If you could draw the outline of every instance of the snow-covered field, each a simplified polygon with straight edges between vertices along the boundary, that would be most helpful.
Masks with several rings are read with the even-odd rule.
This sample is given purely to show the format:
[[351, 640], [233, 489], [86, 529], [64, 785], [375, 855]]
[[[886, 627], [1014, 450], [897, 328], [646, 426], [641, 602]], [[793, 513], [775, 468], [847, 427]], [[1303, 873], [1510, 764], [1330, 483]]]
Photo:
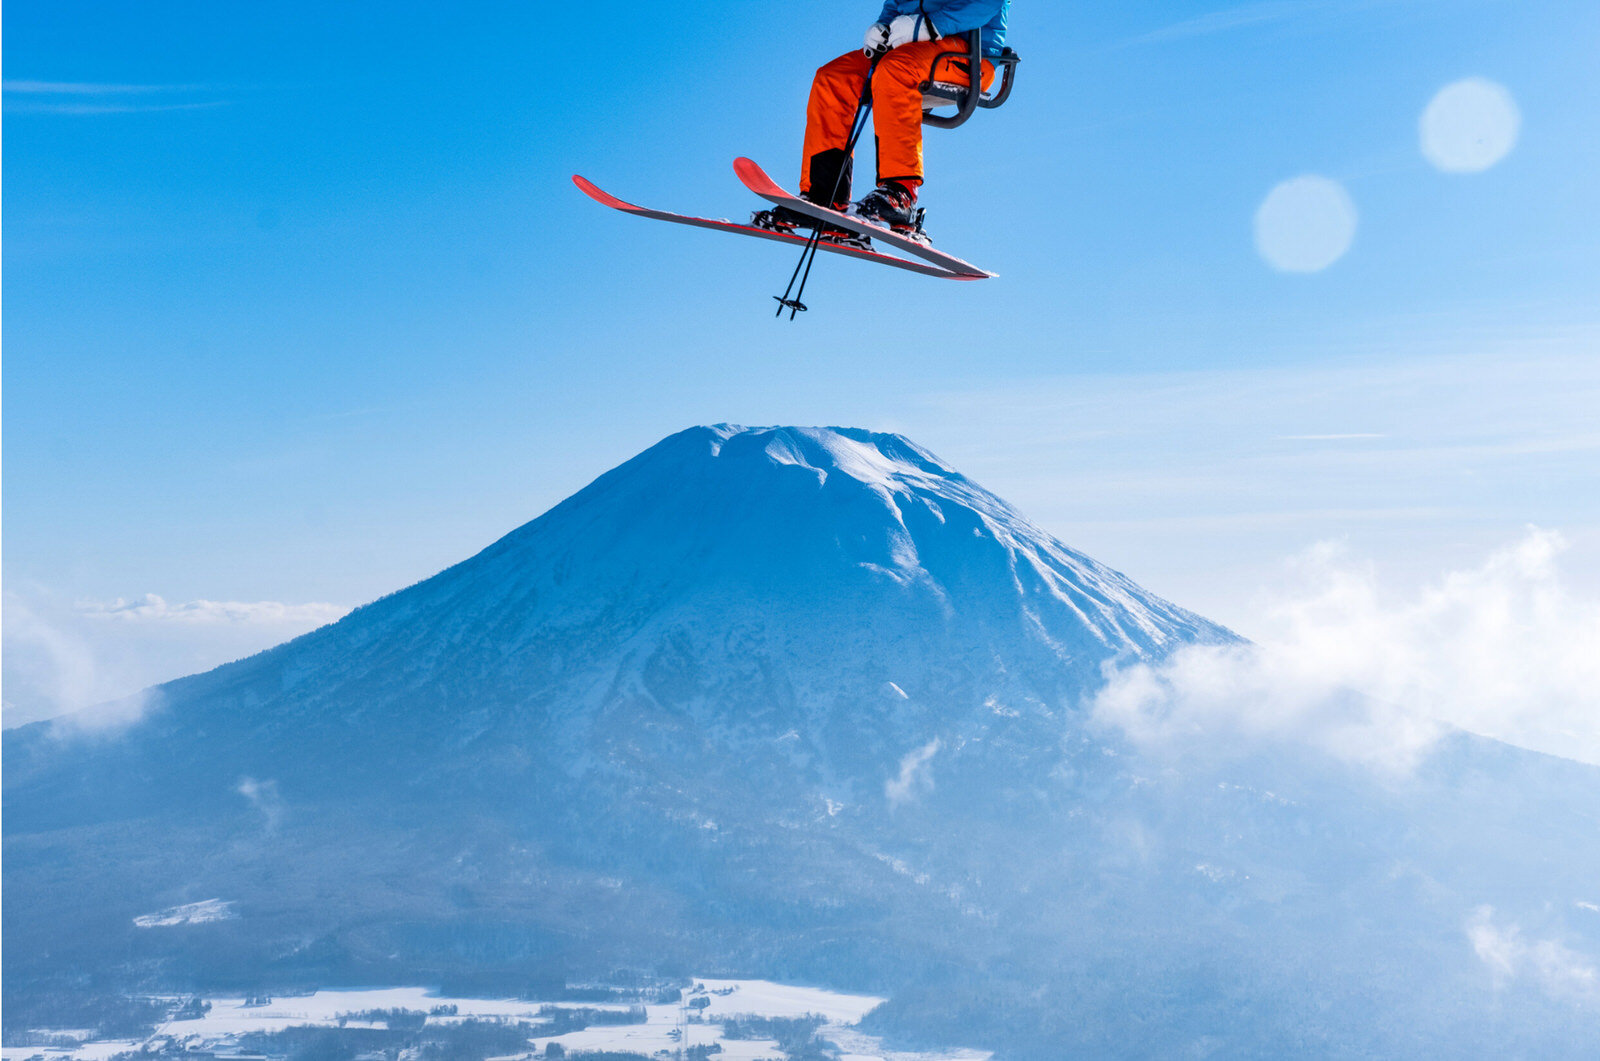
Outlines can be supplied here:
[[134, 925], [143, 928], [151, 928], [203, 923], [232, 919], [237, 916], [232, 901], [213, 899], [170, 908], [156, 913], [134, 918]]
[[[253, 1032], [278, 1032], [294, 1026], [339, 1024], [339, 1016], [375, 1010], [399, 1009], [427, 1013], [437, 1008], [455, 1007], [455, 1015], [430, 1016], [433, 1023], [475, 1019], [537, 1020], [540, 1007], [554, 1004], [534, 1001], [470, 999], [439, 996], [421, 987], [344, 991], [319, 991], [307, 996], [276, 997], [264, 1005], [250, 1005], [241, 998], [208, 999], [212, 1009], [199, 1019], [171, 1021], [159, 1029], [158, 1034], [187, 1040], [196, 1037], [206, 1041], [234, 1037]], [[627, 1010], [627, 1004], [586, 1004], [581, 1008]], [[344, 1026], [364, 1026], [359, 1022], [346, 1020]]]
[[[727, 1039], [722, 1022], [735, 1017], [785, 1018], [820, 1017], [824, 1023], [819, 1035], [840, 1048], [843, 1061], [987, 1061], [987, 1052], [902, 1053], [889, 1051], [854, 1026], [884, 999], [760, 980], [696, 980], [679, 1003], [646, 1005], [647, 1020], [640, 1024], [594, 1026], [556, 1036], [531, 1038], [526, 1052], [507, 1055], [508, 1060], [542, 1056], [548, 1043], [557, 1042], [570, 1054], [588, 1051], [626, 1051], [653, 1057], [670, 1057], [677, 1051], [699, 1045], [719, 1044], [723, 1061], [782, 1061], [776, 1041]], [[470, 1020], [538, 1021], [541, 1007], [625, 1011], [633, 1007], [626, 1003], [562, 1003], [445, 997], [418, 987], [347, 991], [327, 991], [254, 1003], [242, 998], [211, 998], [209, 1012], [200, 1018], [167, 1022], [147, 1044], [133, 1041], [87, 1041], [75, 1047], [4, 1047], [2, 1061], [68, 1061], [107, 1061], [116, 1054], [165, 1045], [195, 1050], [236, 1049], [240, 1037], [253, 1032], [272, 1033], [299, 1026], [382, 1027], [350, 1019], [349, 1015], [377, 1010], [404, 1010], [429, 1014], [428, 1023], [448, 1023]]]
[[115, 1055], [136, 1050], [142, 1045], [138, 1041], [122, 1040], [105, 1040], [101, 1041], [86, 1041], [71, 1049], [35, 1047], [0, 1047], [0, 1056], [6, 1061], [22, 1061], [41, 1056], [50, 1061], [71, 1058], [80, 1061], [107, 1061]]

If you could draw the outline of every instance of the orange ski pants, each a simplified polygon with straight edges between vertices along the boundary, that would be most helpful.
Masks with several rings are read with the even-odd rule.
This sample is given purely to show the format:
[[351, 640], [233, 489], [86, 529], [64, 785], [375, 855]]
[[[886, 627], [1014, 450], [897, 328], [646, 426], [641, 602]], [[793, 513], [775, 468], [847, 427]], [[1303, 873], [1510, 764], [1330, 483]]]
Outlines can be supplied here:
[[[878, 181], [893, 180], [914, 188], [923, 181], [922, 106], [921, 86], [937, 61], [934, 80], [970, 86], [970, 62], [963, 56], [969, 46], [965, 35], [932, 41], [910, 43], [889, 51], [880, 59], [872, 79]], [[809, 101], [800, 187], [803, 194], [815, 190], [819, 196], [828, 196], [843, 171], [838, 202], [849, 200], [851, 160], [843, 156], [872, 61], [858, 49], [825, 64], [815, 74]], [[987, 90], [993, 78], [993, 64], [983, 62], [982, 86]]]

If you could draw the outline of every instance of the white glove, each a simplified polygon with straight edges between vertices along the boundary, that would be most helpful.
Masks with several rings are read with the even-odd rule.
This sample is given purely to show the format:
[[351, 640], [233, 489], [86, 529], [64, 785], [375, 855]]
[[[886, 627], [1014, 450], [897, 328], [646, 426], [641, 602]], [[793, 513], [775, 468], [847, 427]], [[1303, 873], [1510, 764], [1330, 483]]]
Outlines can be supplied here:
[[890, 47], [888, 42], [890, 30], [889, 26], [882, 23], [875, 23], [867, 31], [864, 40], [863, 51], [869, 58], [880, 55], [888, 51]]
[[890, 49], [897, 48], [912, 42], [938, 40], [939, 33], [928, 19], [920, 15], [900, 15], [893, 19], [888, 28], [887, 35], [887, 44]]

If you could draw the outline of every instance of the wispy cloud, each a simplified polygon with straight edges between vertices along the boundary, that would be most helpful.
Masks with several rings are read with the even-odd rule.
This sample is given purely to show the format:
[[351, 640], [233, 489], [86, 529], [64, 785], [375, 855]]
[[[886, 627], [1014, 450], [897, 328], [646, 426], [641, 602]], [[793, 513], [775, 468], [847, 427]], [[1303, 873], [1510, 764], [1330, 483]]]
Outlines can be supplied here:
[[[979, 389], [928, 395], [913, 433], [986, 486], [1018, 504], [1036, 522], [1161, 592], [1249, 634], [1256, 609], [1250, 598], [1279, 558], [1314, 541], [1348, 535], [1384, 563], [1423, 579], [1439, 570], [1420, 550], [1445, 548], [1486, 553], [1539, 513], [1560, 521], [1581, 544], [1600, 527], [1600, 436], [1593, 410], [1600, 406], [1600, 329], [1585, 324], [1502, 337], [1490, 320], [1474, 323], [1477, 335], [1424, 338], [1435, 322], [1399, 317], [1308, 364], [1205, 371], [1169, 371], [1017, 380]], [[1579, 579], [1600, 579], [1600, 550], [1584, 549], [1568, 560]]]
[[97, 673], [95, 653], [83, 638], [44, 615], [20, 595], [8, 591], [4, 598], [3, 617], [6, 699], [5, 708], [8, 724], [13, 724], [17, 688], [36, 687], [35, 696], [68, 710], [85, 707], [106, 695]]
[[92, 115], [105, 115], [204, 110], [227, 106], [227, 101], [218, 101], [142, 105], [138, 104], [49, 103], [28, 103], [6, 104], [6, 110], [11, 113], [23, 114]]
[[290, 604], [272, 601], [252, 602], [221, 602], [202, 599], [186, 602], [169, 602], [154, 593], [133, 600], [89, 601], [79, 602], [77, 610], [88, 618], [127, 622], [153, 622], [300, 625], [311, 623], [319, 625], [336, 621], [348, 613], [349, 609], [329, 603]]
[[140, 95], [202, 91], [207, 90], [208, 86], [200, 85], [122, 84], [87, 82], [66, 82], [31, 80], [7, 80], [3, 82], [3, 92], [24, 95], [67, 96], [93, 96]]
[[929, 764], [942, 747], [942, 741], [936, 738], [928, 743], [906, 754], [900, 762], [898, 775], [885, 782], [885, 794], [891, 807], [896, 807], [932, 790], [933, 782]]
[[1525, 978], [1550, 995], [1559, 999], [1594, 1003], [1600, 1001], [1600, 973], [1593, 961], [1556, 940], [1529, 940], [1516, 923], [1497, 923], [1493, 906], [1482, 906], [1476, 910], [1465, 926], [1465, 932], [1478, 958], [1490, 972], [1498, 988]]
[[1167, 25], [1134, 38], [1131, 43], [1157, 43], [1209, 35], [1247, 27], [1282, 21], [1326, 8], [1329, 4], [1312, 0], [1272, 0], [1265, 2], [1214, 11]]
[[1565, 590], [1554, 560], [1566, 544], [1558, 533], [1532, 529], [1520, 542], [1493, 555], [1477, 568], [1448, 573], [1413, 596], [1386, 594], [1373, 569], [1330, 544], [1316, 548], [1296, 565], [1307, 584], [1265, 609], [1272, 634], [1258, 645], [1190, 648], [1161, 665], [1139, 665], [1109, 672], [1107, 685], [1094, 702], [1094, 717], [1154, 751], [1241, 747], [1272, 740], [1304, 741], [1345, 759], [1404, 771], [1451, 725], [1538, 750], [1600, 764], [1600, 601], [1581, 599]]
[[1164, 43], [1219, 34], [1243, 29], [1287, 22], [1312, 16], [1345, 14], [1402, 3], [1407, 0], [1264, 0], [1260, 2], [1219, 9], [1163, 26], [1132, 38], [1125, 43], [1132, 45]]
[[237, 785], [236, 790], [253, 807], [263, 815], [263, 827], [266, 833], [272, 834], [276, 833], [285, 813], [284, 803], [279, 793], [276, 780], [259, 780], [249, 777], [243, 777]]
[[143, 719], [163, 706], [165, 701], [160, 690], [151, 688], [114, 699], [94, 703], [48, 720], [49, 730], [56, 738], [77, 738], [87, 736], [113, 735]]
[[[216, 97], [218, 90], [213, 86], [189, 84], [138, 84], [17, 79], [3, 82], [6, 110], [12, 113], [74, 115], [82, 116], [200, 110], [225, 106], [230, 101]], [[213, 97], [200, 99], [181, 97], [198, 95]]]

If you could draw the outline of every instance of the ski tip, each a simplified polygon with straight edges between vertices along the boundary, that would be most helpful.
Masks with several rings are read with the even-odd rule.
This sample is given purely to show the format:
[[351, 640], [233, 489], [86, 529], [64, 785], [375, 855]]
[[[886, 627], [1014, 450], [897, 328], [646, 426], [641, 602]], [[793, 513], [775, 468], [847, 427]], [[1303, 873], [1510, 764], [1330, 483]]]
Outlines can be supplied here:
[[572, 178], [574, 184], [590, 198], [604, 205], [617, 209], [625, 210], [632, 209], [632, 205], [606, 192], [584, 177], [574, 174]]
[[782, 193], [782, 190], [756, 162], [746, 157], [737, 157], [732, 165], [739, 179], [753, 190], [764, 190], [769, 189]]

